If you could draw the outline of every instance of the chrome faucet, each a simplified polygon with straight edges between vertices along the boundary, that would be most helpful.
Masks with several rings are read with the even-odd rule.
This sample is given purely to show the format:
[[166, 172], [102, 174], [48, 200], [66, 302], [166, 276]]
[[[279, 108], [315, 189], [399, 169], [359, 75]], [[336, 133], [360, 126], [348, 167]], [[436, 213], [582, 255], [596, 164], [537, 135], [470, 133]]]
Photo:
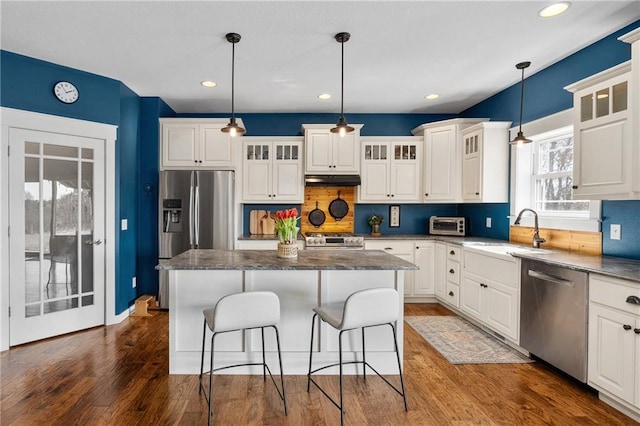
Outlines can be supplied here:
[[534, 214], [535, 221], [534, 224], [535, 225], [534, 229], [533, 240], [532, 244], [534, 248], [539, 248], [541, 243], [547, 242], [545, 238], [540, 237], [539, 233], [538, 214], [532, 209], [528, 208], [524, 208], [519, 212], [515, 221], [513, 225], [520, 225], [520, 223], [522, 216], [525, 211], [529, 211]]

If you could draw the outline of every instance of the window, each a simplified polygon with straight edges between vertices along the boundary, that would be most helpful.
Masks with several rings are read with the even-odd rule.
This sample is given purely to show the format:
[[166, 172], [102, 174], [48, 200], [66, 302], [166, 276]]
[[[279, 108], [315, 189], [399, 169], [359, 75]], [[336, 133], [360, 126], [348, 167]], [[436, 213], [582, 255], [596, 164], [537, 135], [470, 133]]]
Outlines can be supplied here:
[[568, 129], [544, 138], [534, 138], [533, 157], [532, 194], [534, 194], [533, 207], [539, 214], [556, 215], [571, 215], [587, 217], [589, 212], [589, 201], [572, 201], [573, 136], [572, 129]]
[[[533, 208], [539, 215], [540, 227], [559, 229], [589, 231], [596, 232], [600, 231], [600, 201], [572, 200], [573, 139], [572, 110], [567, 110], [524, 125], [522, 130], [534, 142], [518, 148], [512, 147], [511, 180], [511, 225], [522, 208]], [[525, 226], [533, 226], [533, 215], [524, 214], [521, 224]]]

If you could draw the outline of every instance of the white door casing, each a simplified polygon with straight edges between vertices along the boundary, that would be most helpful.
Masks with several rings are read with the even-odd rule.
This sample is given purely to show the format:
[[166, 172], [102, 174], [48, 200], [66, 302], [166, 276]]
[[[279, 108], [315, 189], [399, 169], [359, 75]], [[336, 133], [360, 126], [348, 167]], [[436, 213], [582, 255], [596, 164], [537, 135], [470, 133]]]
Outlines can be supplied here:
[[[0, 150], [0, 231], [6, 237], [9, 226], [9, 141], [10, 129], [24, 129], [66, 135], [99, 139], [103, 141], [105, 163], [104, 174], [105, 206], [115, 206], [115, 146], [117, 126], [55, 116], [7, 108], [0, 108]], [[107, 208], [104, 213], [104, 244], [105, 318], [104, 324], [113, 324], [121, 321], [128, 316], [128, 309], [116, 315], [115, 307], [115, 208]], [[4, 237], [0, 239], [0, 351], [9, 349], [9, 239]]]

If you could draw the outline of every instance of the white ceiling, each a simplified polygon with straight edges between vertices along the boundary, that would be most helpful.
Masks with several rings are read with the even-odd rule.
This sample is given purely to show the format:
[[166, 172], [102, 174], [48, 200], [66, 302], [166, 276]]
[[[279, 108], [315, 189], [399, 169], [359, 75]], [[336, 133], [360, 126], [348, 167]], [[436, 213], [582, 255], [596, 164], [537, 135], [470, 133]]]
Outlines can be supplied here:
[[[519, 81], [520, 73], [513, 65], [526, 59], [532, 62], [526, 76], [542, 69], [635, 20], [640, 19], [640, 1], [574, 1], [568, 13], [552, 19], [540, 19], [536, 13], [551, 1], [376, 1], [232, 1], [141, 1], [137, 2], [105, 1], [66, 2], [0, 1], [2, 49], [120, 80], [140, 96], [159, 96], [178, 113], [217, 113], [230, 112], [231, 85], [231, 44], [224, 39], [227, 32], [239, 32], [243, 39], [236, 46], [236, 112], [338, 112], [340, 108], [340, 44], [333, 39], [336, 32], [351, 32], [351, 40], [345, 44], [345, 113], [457, 113]], [[202, 88], [200, 82], [211, 78], [219, 84], [213, 89]], [[324, 92], [334, 95], [330, 101], [320, 101], [316, 96]], [[429, 92], [442, 95], [435, 101], [423, 100]]]

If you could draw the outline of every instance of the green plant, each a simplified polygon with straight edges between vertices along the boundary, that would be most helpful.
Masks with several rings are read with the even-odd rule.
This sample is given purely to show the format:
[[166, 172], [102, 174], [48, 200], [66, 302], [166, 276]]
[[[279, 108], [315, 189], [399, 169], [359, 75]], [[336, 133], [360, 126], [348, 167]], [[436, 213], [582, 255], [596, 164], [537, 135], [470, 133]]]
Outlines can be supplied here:
[[369, 225], [372, 226], [379, 225], [383, 222], [384, 218], [382, 215], [379, 215], [373, 214], [369, 216], [368, 221]]

